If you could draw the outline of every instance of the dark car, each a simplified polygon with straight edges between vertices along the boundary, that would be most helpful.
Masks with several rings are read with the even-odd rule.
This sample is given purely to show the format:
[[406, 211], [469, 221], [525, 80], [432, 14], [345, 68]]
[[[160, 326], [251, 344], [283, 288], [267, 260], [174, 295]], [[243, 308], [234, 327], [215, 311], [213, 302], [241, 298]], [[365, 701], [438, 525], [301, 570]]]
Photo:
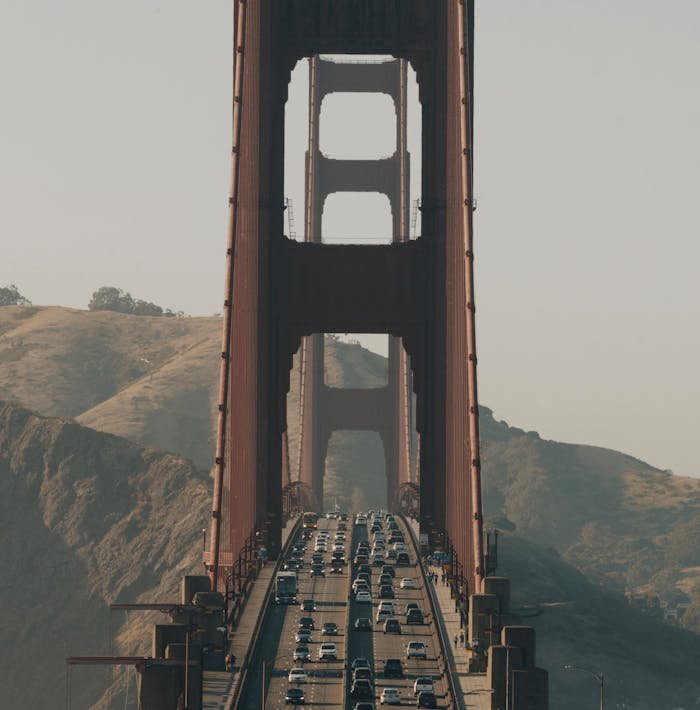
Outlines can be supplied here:
[[342, 574], [344, 570], [344, 566], [342, 562], [337, 560], [332, 560], [331, 565], [330, 574]]
[[361, 617], [356, 619], [354, 626], [355, 630], [362, 631], [372, 631], [372, 623], [370, 619], [365, 617]]
[[322, 635], [338, 635], [338, 627], [337, 623], [333, 622], [324, 622], [322, 628], [322, 632], [321, 630]]
[[416, 703], [417, 707], [430, 708], [437, 708], [437, 698], [433, 692], [423, 691], [418, 694], [417, 701]]
[[382, 585], [392, 585], [393, 581], [393, 577], [389, 574], [387, 573], [382, 573], [379, 578], [379, 584]]
[[319, 552], [316, 552], [312, 553], [312, 562], [315, 563], [319, 563], [323, 561], [323, 553]]
[[303, 565], [299, 561], [295, 560], [290, 560], [285, 562], [283, 566], [283, 571], [299, 571]]
[[295, 687], [291, 687], [287, 689], [285, 696], [285, 704], [305, 704], [305, 696], [304, 691], [300, 688]]
[[419, 625], [424, 623], [424, 616], [421, 610], [413, 608], [409, 610], [406, 615], [406, 624], [417, 624]]
[[388, 585], [382, 585], [379, 590], [379, 598], [387, 599], [391, 599], [395, 598], [395, 593], [392, 586]]
[[368, 560], [368, 556], [365, 554], [357, 554], [354, 559], [354, 564], [359, 565], [366, 564]]
[[371, 574], [369, 574], [365, 572], [360, 572], [356, 575], [356, 579], [360, 579], [366, 581], [369, 586], [371, 583]]
[[403, 678], [403, 666], [401, 660], [397, 658], [390, 658], [385, 661], [384, 666], [384, 671], [383, 673], [385, 678]]
[[298, 629], [308, 629], [312, 630], [315, 629], [314, 621], [312, 617], [304, 616], [306, 617], [300, 617], [298, 624]]
[[390, 618], [385, 621], [384, 626], [384, 633], [395, 633], [400, 634], [402, 633], [400, 624], [397, 618]]
[[374, 682], [371, 669], [367, 668], [358, 668], [353, 672], [352, 681], [353, 683], [359, 680], [368, 680], [374, 686]]
[[420, 608], [418, 604], [414, 602], [411, 602], [406, 604], [404, 612], [407, 616], [412, 609], [416, 609], [420, 610]]
[[311, 577], [325, 577], [325, 572], [324, 565], [319, 563], [313, 563], [311, 569]]
[[365, 573], [369, 575], [369, 576], [371, 580], [372, 569], [371, 565], [370, 565], [366, 562], [359, 565], [358, 572], [360, 574]]
[[386, 564], [382, 566], [381, 572], [384, 574], [389, 574], [393, 579], [395, 576], [395, 569], [393, 565], [390, 565]]
[[407, 552], [400, 552], [397, 554], [396, 565], [399, 566], [410, 566], [410, 560], [409, 556]]
[[350, 695], [354, 698], [365, 698], [374, 699], [374, 690], [372, 684], [367, 679], [361, 679], [354, 682], [351, 687]]
[[301, 602], [301, 610], [308, 612], [312, 612], [316, 610], [316, 605], [313, 599], [306, 599]]

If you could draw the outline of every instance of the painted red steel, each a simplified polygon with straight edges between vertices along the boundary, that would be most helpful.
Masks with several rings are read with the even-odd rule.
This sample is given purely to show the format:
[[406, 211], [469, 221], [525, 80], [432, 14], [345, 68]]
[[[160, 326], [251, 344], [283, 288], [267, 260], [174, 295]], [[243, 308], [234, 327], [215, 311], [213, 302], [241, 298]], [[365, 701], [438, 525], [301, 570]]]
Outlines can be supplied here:
[[211, 561], [209, 572], [213, 591], [217, 589], [219, 580], [219, 566], [222, 501], [226, 455], [231, 338], [233, 306], [233, 294], [236, 236], [238, 209], [238, 189], [241, 128], [241, 105], [243, 89], [243, 65], [245, 44], [246, 2], [238, 2], [237, 9], [234, 43], [234, 75], [233, 96], [232, 147], [226, 257], [226, 279], [223, 312], [223, 324], [219, 389], [214, 482], [210, 542]]
[[[234, 556], [255, 529], [269, 544], [273, 557], [279, 548], [282, 499], [282, 440], [286, 425], [286, 402], [292, 359], [304, 336], [321, 332], [387, 332], [401, 339], [409, 356], [416, 399], [416, 428], [420, 436], [420, 529], [452, 547], [472, 592], [480, 579], [481, 554], [478, 452], [473, 307], [473, 269], [466, 252], [471, 245], [471, 163], [471, 143], [470, 106], [462, 103], [472, 47], [462, 53], [465, 35], [470, 36], [473, 12], [465, 25], [461, 0], [366, 0], [361, 4], [350, 0], [280, 0], [274, 3], [249, 0], [245, 30], [246, 59], [242, 71], [246, 95], [239, 112], [241, 129], [238, 198], [234, 230], [235, 262], [230, 358], [227, 464], [231, 472], [228, 536]], [[316, 243], [292, 243], [283, 237], [284, 108], [290, 71], [298, 59], [321, 53], [386, 53], [410, 61], [417, 74], [422, 114], [422, 234], [419, 239], [382, 246], [333, 246]], [[320, 206], [312, 204], [312, 220], [318, 223]], [[408, 231], [395, 225], [394, 234]], [[297, 481], [299, 492], [307, 482]]]

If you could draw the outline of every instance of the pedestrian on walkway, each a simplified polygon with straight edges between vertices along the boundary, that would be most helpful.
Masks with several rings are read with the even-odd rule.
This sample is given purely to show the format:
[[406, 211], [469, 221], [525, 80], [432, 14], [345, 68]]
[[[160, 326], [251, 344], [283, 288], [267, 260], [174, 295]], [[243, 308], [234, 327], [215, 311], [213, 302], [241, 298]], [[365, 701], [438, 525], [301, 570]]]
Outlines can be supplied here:
[[461, 645], [464, 645], [465, 643], [465, 635], [463, 631], [460, 634], [460, 641]]
[[456, 650], [458, 643], [458, 634], [455, 634], [454, 639], [454, 644]]

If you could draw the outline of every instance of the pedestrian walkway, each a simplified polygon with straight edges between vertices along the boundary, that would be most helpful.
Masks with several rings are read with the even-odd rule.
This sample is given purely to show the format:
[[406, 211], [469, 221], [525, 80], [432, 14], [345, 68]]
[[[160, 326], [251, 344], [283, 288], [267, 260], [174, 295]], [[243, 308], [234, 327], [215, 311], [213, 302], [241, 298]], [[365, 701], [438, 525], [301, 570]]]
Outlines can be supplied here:
[[[275, 563], [268, 563], [260, 571], [245, 602], [244, 611], [231, 638], [230, 652], [236, 657], [235, 672], [221, 672], [207, 671], [204, 675], [203, 700], [202, 706], [204, 710], [228, 710], [231, 706], [235, 689], [239, 680], [240, 665], [246, 654], [256, 628], [265, 598], [274, 576]], [[282, 532], [282, 546], [286, 543], [288, 537], [294, 526], [296, 519], [289, 521]]]
[[[441, 567], [431, 566], [427, 570], [434, 573], [436, 577], [433, 587], [439, 607], [439, 617], [435, 622], [440, 624], [443, 632], [443, 637], [450, 641], [447, 651], [447, 661], [453, 672], [458, 694], [458, 708], [466, 708], [478, 710], [490, 710], [492, 695], [487, 687], [486, 673], [470, 673], [468, 669], [469, 652], [465, 645], [468, 640], [468, 629], [461, 626], [459, 613], [455, 608], [455, 601], [451, 596], [450, 586], [442, 583], [441, 579], [442, 571]], [[410, 522], [418, 538], [418, 524], [414, 521]], [[457, 645], [453, 642], [457, 636]]]

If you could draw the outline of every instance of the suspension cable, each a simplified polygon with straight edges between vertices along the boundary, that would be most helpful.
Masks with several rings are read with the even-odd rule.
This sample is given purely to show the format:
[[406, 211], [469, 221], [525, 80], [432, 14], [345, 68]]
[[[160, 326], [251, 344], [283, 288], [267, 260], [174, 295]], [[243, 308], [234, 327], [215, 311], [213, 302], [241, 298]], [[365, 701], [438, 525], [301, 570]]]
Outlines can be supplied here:
[[222, 492], [225, 463], [226, 432], [231, 353], [230, 354], [233, 313], [234, 273], [239, 190], [239, 171], [242, 106], [243, 74], [246, 10], [246, 0], [235, 0], [238, 10], [234, 27], [234, 73], [233, 96], [232, 147], [228, 217], [228, 238], [226, 258], [227, 262], [221, 356], [219, 399], [217, 425], [217, 439], [215, 459], [215, 470], [211, 528], [211, 546], [210, 575], [212, 590], [216, 591], [218, 582]]
[[[479, 438], [479, 419], [477, 389], [477, 365], [476, 344], [473, 236], [473, 202], [471, 165], [472, 159], [472, 117], [471, 113], [472, 51], [466, 31], [467, 2], [473, 5], [473, 0], [458, 0], [455, 4], [457, 16], [455, 25], [458, 33], [459, 63], [461, 169], [463, 257], [466, 308], [467, 368], [468, 425], [469, 431], [470, 457], [469, 465], [471, 489], [472, 537], [474, 564], [474, 580], [478, 591], [484, 574], [483, 555], [483, 526], [481, 492], [481, 468]], [[474, 13], [469, 12], [470, 19]]]

